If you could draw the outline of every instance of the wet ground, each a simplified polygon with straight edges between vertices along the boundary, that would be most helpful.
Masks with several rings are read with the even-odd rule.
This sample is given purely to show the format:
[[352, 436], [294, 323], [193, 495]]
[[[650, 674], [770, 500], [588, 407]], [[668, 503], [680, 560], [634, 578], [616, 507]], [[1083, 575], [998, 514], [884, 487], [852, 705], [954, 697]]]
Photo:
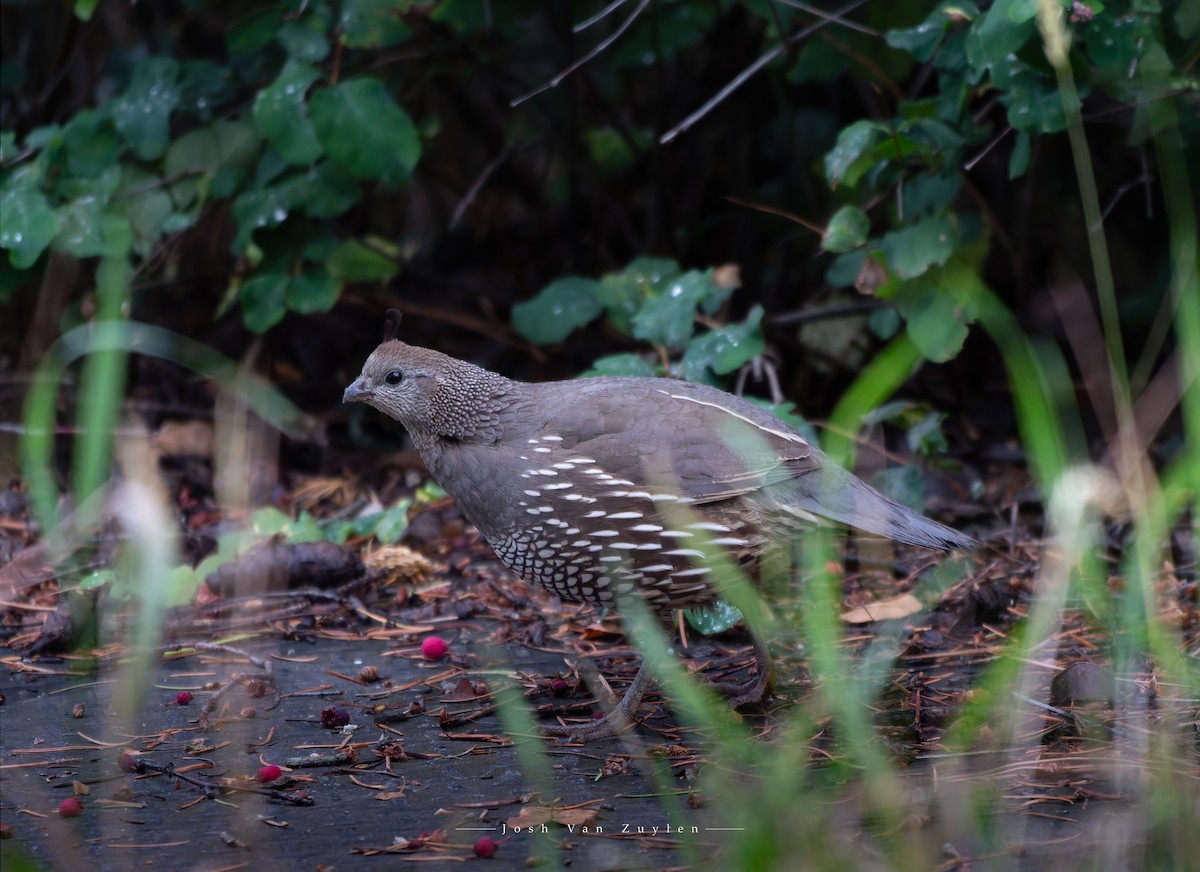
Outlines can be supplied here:
[[[24, 576], [6, 598], [11, 624], [0, 662], [0, 855], [4, 872], [32, 870], [379, 870], [417, 862], [430, 867], [618, 869], [729, 868], [740, 816], [755, 818], [776, 750], [787, 751], [821, 807], [774, 810], [759, 819], [797, 834], [790, 857], [760, 867], [789, 869], [806, 856], [799, 819], [820, 815], [830, 826], [814, 828], [823, 869], [845, 844], [853, 857], [872, 855], [871, 800], [860, 777], [826, 771], [842, 752], [837, 724], [825, 716], [799, 737], [785, 730], [793, 715], [819, 710], [800, 615], [784, 596], [774, 600], [789, 635], [774, 644], [775, 696], [742, 714], [756, 748], [754, 771], [737, 770], [716, 736], [683, 729], [660, 692], [650, 694], [635, 733], [583, 746], [543, 738], [534, 725], [559, 717], [586, 720], [596, 713], [595, 690], [623, 691], [639, 662], [615, 619], [568, 604], [506, 575], [471, 533], [452, 521], [433, 524], [424, 569], [397, 577], [397, 556], [370, 565], [359, 580], [333, 590], [314, 587], [234, 598], [205, 588], [160, 623], [174, 648], [165, 653], [103, 640], [132, 638], [133, 601], [102, 597], [95, 622], [102, 639], [85, 645], [78, 634], [89, 621], [67, 615], [54, 572]], [[961, 581], [928, 597], [920, 564], [861, 566], [843, 577], [841, 647], [859, 668], [878, 669], [879, 695], [870, 701], [876, 741], [897, 773], [906, 812], [897, 825], [937, 852], [923, 868], [1004, 870], [1194, 868], [1154, 829], [1177, 810], [1156, 808], [1156, 783], [1200, 781], [1194, 752], [1165, 777], [1148, 744], [1195, 734], [1197, 702], [1140, 667], [1118, 676], [1095, 655], [1105, 638], [1080, 609], [1065, 609], [1058, 630], [1022, 666], [1022, 680], [1010, 688], [1012, 723], [978, 723], [970, 741], [945, 742], [978, 691], [979, 672], [1003, 652], [1007, 635], [1028, 613], [1033, 561], [1022, 558], [974, 560]], [[684, 660], [713, 677], [745, 679], [753, 659], [745, 633], [736, 629], [706, 640], [692, 633]], [[427, 658], [421, 642], [434, 634], [450, 643], [445, 658]], [[523, 724], [499, 703], [506, 693], [525, 700]], [[64, 818], [59, 804], [77, 796], [82, 813]], [[257, 776], [268, 765], [282, 768], [281, 778], [263, 783]], [[491, 858], [476, 856], [480, 838], [493, 841]], [[736, 788], [722, 795], [714, 772]]]
[[[424, 838], [406, 856], [437, 864], [475, 858], [473, 846], [485, 834], [500, 843], [487, 868], [524, 868], [531, 857], [583, 869], [669, 868], [680, 860], [650, 773], [656, 771], [686, 797], [686, 784], [670, 758], [647, 752], [654, 742], [610, 740], [585, 747], [562, 747], [536, 737], [507, 742], [499, 717], [476, 699], [456, 703], [457, 667], [389, 656], [374, 642], [252, 644], [246, 649], [271, 661], [281, 695], [252, 698], [238, 686], [203, 726], [199, 714], [209, 684], [251, 667], [242, 659], [222, 654], [197, 654], [160, 664], [144, 686], [147, 698], [136, 723], [127, 723], [116, 714], [123, 681], [139, 680], [114, 663], [80, 678], [65, 674], [82, 663], [39, 661], [37, 672], [8, 673], [3, 682], [3, 816], [14, 837], [2, 843], [5, 870], [20, 870], [23, 857], [36, 869], [120, 870], [147, 867], [178, 870], [395, 868], [380, 852], [403, 850], [405, 842]], [[117, 759], [122, 748], [142, 749], [145, 761], [224, 788], [237, 778], [246, 789], [266, 788], [253, 779], [265, 763], [291, 768], [277, 795], [211, 790], [162, 773], [140, 775], [121, 771]], [[723, 840], [710, 814], [675, 802], [694, 844], [709, 854]], [[517, 751], [521, 741], [544, 746], [551, 764], [552, 784], [548, 792], [525, 775]], [[366, 664], [377, 664], [394, 688], [360, 685], [333, 675], [356, 676]], [[76, 794], [77, 784], [86, 785], [82, 814], [66, 820], [56, 812], [61, 801]], [[522, 670], [561, 672], [562, 659], [540, 654], [519, 665]], [[565, 826], [517, 818], [542, 805], [553, 805]], [[351, 718], [341, 729], [321, 725], [321, 711], [341, 706]], [[391, 721], [416, 701], [425, 713]], [[191, 689], [195, 698], [186, 706], [175, 703], [180, 689]], [[372, 705], [395, 704], [391, 712], [372, 716]], [[340, 750], [350, 750], [355, 759], [329, 760]], [[390, 761], [380, 755], [379, 740], [389, 743]], [[505, 679], [494, 672], [483, 677], [494, 684]], [[534, 833], [513, 828], [534, 821]], [[298, 765], [306, 758], [325, 760], [317, 765]]]

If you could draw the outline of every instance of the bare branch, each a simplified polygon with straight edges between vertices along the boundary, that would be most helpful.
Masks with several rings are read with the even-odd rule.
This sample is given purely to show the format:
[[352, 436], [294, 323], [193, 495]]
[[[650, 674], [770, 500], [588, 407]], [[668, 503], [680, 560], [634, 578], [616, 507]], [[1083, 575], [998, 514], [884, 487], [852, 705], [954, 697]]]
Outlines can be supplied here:
[[608, 37], [597, 44], [594, 48], [542, 86], [512, 101], [509, 106], [514, 108], [534, 97], [548, 90], [558, 86], [565, 78], [589, 62], [617, 41], [649, 4], [650, 0], [640, 0], [638, 5], [624, 22]]
[[660, 144], [667, 144], [679, 135], [689, 129], [746, 82], [762, 68], [808, 37], [865, 4], [868, 0], [856, 0], [831, 14], [827, 13], [822, 19], [784, 39], [781, 43], [748, 66], [708, 101], [679, 124], [660, 138]]
[[614, 0], [610, 4], [591, 17], [573, 26], [572, 31], [578, 33], [597, 23], [624, 4], [628, 0]]

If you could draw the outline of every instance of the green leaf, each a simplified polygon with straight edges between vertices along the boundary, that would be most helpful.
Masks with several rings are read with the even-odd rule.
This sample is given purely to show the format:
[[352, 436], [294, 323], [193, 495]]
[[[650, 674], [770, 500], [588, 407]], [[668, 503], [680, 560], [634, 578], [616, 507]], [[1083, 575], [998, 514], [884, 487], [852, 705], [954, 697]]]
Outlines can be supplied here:
[[883, 340], [889, 340], [899, 332], [904, 323], [899, 312], [894, 306], [883, 306], [873, 311], [868, 321], [868, 327], [873, 334]]
[[1014, 56], [1035, 34], [1036, 26], [1033, 18], [1022, 18], [1027, 0], [996, 0], [988, 10], [974, 21], [968, 31], [966, 41], [966, 54], [968, 62], [977, 75], [981, 74], [996, 66], [1005, 66], [1010, 56]]
[[617, 330], [628, 335], [632, 329], [632, 320], [641, 308], [645, 300], [659, 294], [669, 282], [681, 274], [680, 266], [675, 260], [661, 258], [639, 257], [630, 262], [623, 270], [603, 275], [595, 292], [607, 312], [609, 320]]
[[624, 353], [598, 358], [591, 369], [582, 373], [580, 377], [616, 376], [629, 377], [653, 377], [659, 375], [654, 364], [643, 357], [633, 353]]
[[742, 618], [742, 613], [735, 607], [721, 597], [708, 607], [686, 609], [684, 613], [687, 621], [693, 628], [703, 635], [708, 636], [715, 635], [731, 628]]
[[373, 536], [382, 544], [394, 544], [402, 537], [408, 526], [408, 513], [412, 500], [404, 499], [387, 509], [358, 517], [348, 521], [339, 521], [325, 527], [325, 535], [329, 540], [340, 543], [351, 537]]
[[232, 204], [232, 213], [237, 229], [232, 248], [234, 254], [241, 255], [245, 253], [252, 240], [252, 235], [256, 230], [277, 227], [286, 220], [295, 203], [296, 190], [285, 186], [275, 186], [263, 190], [249, 191], [237, 197]]
[[238, 191], [250, 171], [262, 148], [262, 139], [255, 124], [248, 119], [235, 121], [216, 121], [211, 128], [216, 135], [220, 161], [209, 187], [210, 196], [216, 198], [230, 197]]
[[80, 580], [80, 589], [86, 591], [93, 591], [108, 585], [112, 585], [114, 589], [121, 587], [121, 581], [117, 573], [113, 570], [104, 569], [106, 570], [96, 570]]
[[359, 77], [335, 86], [318, 90], [312, 95], [310, 109], [317, 138], [327, 154], [357, 178], [398, 182], [407, 178], [420, 157], [421, 145], [416, 129], [408, 115], [393, 99], [380, 81], [368, 77]]
[[163, 603], [165, 607], [171, 608], [188, 605], [194, 601], [202, 579], [191, 566], [182, 565], [173, 568], [168, 574], [165, 580], [165, 597]]
[[832, 288], [852, 287], [862, 268], [866, 255], [866, 250], [859, 249], [835, 257], [826, 272], [825, 281]]
[[637, 157], [627, 141], [615, 130], [609, 127], [587, 130], [584, 135], [584, 141], [587, 148], [590, 161], [601, 175], [611, 175], [633, 166]]
[[794, 54], [792, 65], [787, 75], [787, 81], [793, 85], [802, 85], [808, 83], [829, 84], [851, 69], [852, 63], [843, 50], [824, 40], [818, 39], [809, 39]]
[[907, 435], [907, 440], [910, 450], [918, 453], [927, 458], [948, 451], [948, 443], [942, 428], [942, 424], [946, 414], [938, 412], [929, 412], [909, 428]]
[[246, 538], [246, 540], [237, 546], [239, 550], [245, 550], [264, 539], [280, 535], [287, 537], [292, 526], [293, 521], [290, 515], [277, 507], [273, 506], [265, 506], [254, 511], [249, 518], [249, 526], [255, 535]]
[[54, 249], [77, 259], [100, 256], [106, 253], [105, 246], [103, 217], [106, 204], [105, 200], [96, 196], [83, 196], [72, 201], [59, 208], [58, 232], [53, 241]]
[[763, 314], [762, 306], [755, 305], [743, 323], [725, 326], [708, 332], [689, 343], [682, 359], [683, 376], [686, 380], [701, 382], [706, 380], [708, 369], [719, 375], [730, 374], [764, 352], [765, 344], [760, 326]]
[[243, 320], [246, 327], [253, 332], [262, 333], [280, 321], [286, 312], [288, 288], [292, 280], [287, 274], [272, 273], [263, 275], [257, 275], [247, 281], [242, 290], [241, 300], [243, 309]]
[[181, 62], [178, 83], [180, 97], [177, 111], [194, 116], [204, 121], [211, 121], [214, 111], [229, 101], [241, 98], [235, 87], [233, 71], [229, 66], [210, 60], [189, 60]]
[[230, 54], [235, 56], [242, 55], [252, 55], [263, 49], [274, 38], [280, 27], [282, 7], [278, 6], [253, 13], [230, 25], [227, 33], [226, 42]]
[[908, 335], [928, 360], [944, 363], [958, 354], [967, 335], [968, 327], [977, 318], [978, 306], [976, 300], [988, 290], [978, 274], [962, 261], [956, 258], [941, 267], [935, 267], [919, 278], [903, 285], [896, 302], [906, 317]]
[[341, 291], [341, 282], [331, 277], [323, 271], [307, 271], [299, 276], [292, 278], [287, 288], [286, 299], [288, 308], [302, 314], [307, 314], [328, 311], [336, 303]]
[[342, 214], [358, 203], [362, 196], [361, 185], [337, 164], [330, 160], [321, 160], [303, 176], [304, 183], [296, 189], [296, 206], [315, 218], [332, 218]]
[[24, 142], [25, 148], [42, 149], [62, 140], [63, 130], [59, 125], [51, 124], [34, 128], [25, 137]]
[[533, 342], [544, 345], [561, 342], [577, 328], [586, 324], [598, 317], [603, 310], [596, 293], [598, 283], [594, 280], [576, 276], [568, 276], [556, 280], [548, 285], [531, 300], [519, 303], [513, 307], [512, 318], [514, 326], [521, 335]]
[[343, 44], [351, 48], [380, 48], [395, 45], [412, 37], [412, 31], [399, 15], [396, 0], [345, 0], [338, 22], [338, 27]]
[[162, 180], [133, 164], [126, 164], [122, 173], [118, 195], [109, 207], [113, 215], [124, 216], [129, 223], [133, 236], [133, 248], [136, 253], [144, 257], [152, 252], [167, 223], [175, 213], [175, 205], [171, 196], [161, 184]]
[[870, 229], [870, 218], [860, 209], [853, 206], [842, 206], [830, 220], [823, 235], [822, 249], [834, 253], [845, 253], [861, 247], [866, 243]]
[[168, 149], [165, 160], [165, 175], [169, 177], [182, 177], [170, 187], [171, 195], [180, 209], [186, 208], [196, 201], [203, 202], [210, 198], [223, 198], [231, 196], [241, 187], [260, 150], [262, 141], [255, 123], [247, 121], [219, 121], [210, 126], [193, 130], [174, 141]]
[[384, 545], [393, 545], [402, 538], [408, 527], [408, 512], [410, 505], [410, 501], [405, 499], [381, 513], [374, 526], [374, 535], [377, 541]]
[[1179, 36], [1185, 40], [1192, 40], [1200, 35], [1200, 3], [1194, 0], [1187, 2], [1179, 3], [1176, 8], [1174, 18], [1174, 23]]
[[386, 281], [398, 274], [399, 268], [395, 259], [387, 256], [375, 248], [366, 245], [356, 240], [351, 240], [341, 245], [331, 253], [324, 263], [330, 276], [340, 281], [353, 282], [371, 282]]
[[658, 295], [647, 301], [633, 319], [633, 334], [636, 338], [671, 348], [681, 347], [692, 337], [697, 309], [708, 293], [710, 282], [703, 272], [690, 271], [676, 278]]
[[115, 126], [129, 143], [137, 157], [143, 160], [151, 160], [160, 157], [166, 149], [169, 141], [169, 127], [170, 115], [180, 98], [177, 80], [180, 66], [173, 59], [161, 56], [152, 56], [144, 59], [135, 67], [130, 85], [123, 94], [112, 102], [112, 115]]
[[923, 219], [913, 226], [890, 232], [884, 236], [882, 244], [884, 254], [893, 272], [902, 279], [910, 279], [921, 275], [932, 266], [945, 263], [954, 251], [957, 241], [953, 226], [943, 215]]
[[100, 0], [77, 0], [74, 4], [74, 12], [77, 18], [81, 21], [86, 22], [90, 21]]
[[63, 143], [66, 148], [68, 168], [72, 174], [89, 178], [96, 177], [115, 163], [125, 148], [108, 113], [100, 110], [84, 109], [77, 113], [63, 129]]
[[294, 165], [307, 166], [316, 161], [323, 153], [304, 101], [307, 88], [320, 77], [316, 70], [295, 60], [289, 60], [273, 84], [259, 92], [254, 104], [253, 115], [266, 139], [287, 162]]
[[205, 200], [202, 182], [199, 177], [203, 174], [214, 172], [220, 158], [218, 139], [215, 130], [209, 126], [191, 131], [172, 142], [167, 151], [164, 166], [167, 177], [179, 179], [169, 187], [171, 195], [178, 208], [185, 209], [198, 199]]
[[0, 215], [4, 216], [0, 224], [0, 247], [9, 250], [9, 261], [16, 269], [27, 269], [33, 265], [58, 232], [58, 216], [50, 207], [44, 195], [32, 189], [17, 189], [0, 194]]
[[330, 48], [329, 42], [323, 31], [323, 26], [328, 24], [324, 16], [308, 16], [302, 21], [288, 21], [279, 29], [277, 37], [292, 59], [303, 62], [320, 62], [328, 55]]
[[[1007, 108], [1008, 121], [1017, 131], [1033, 133], [1056, 133], [1065, 129], [1066, 123], [1062, 100], [1055, 81], [1052, 77], [1021, 64], [1012, 64], [1012, 75], [1007, 85], [1007, 92], [1000, 99]], [[1081, 83], [1079, 89], [1080, 98], [1086, 97], [1088, 90], [1086, 83]]]
[[[115, 161], [98, 175], [93, 177], [64, 175], [60, 180], [55, 193], [65, 200], [86, 196], [97, 196], [107, 201], [120, 189], [123, 163]], [[127, 162], [127, 166], [135, 165]]]
[[872, 153], [873, 148], [883, 139], [890, 135], [889, 129], [879, 121], [861, 120], [850, 124], [840, 132], [833, 149], [828, 152], [824, 160], [826, 178], [834, 188], [841, 183], [853, 187], [861, 177], [876, 161]]
[[929, 216], [941, 213], [951, 205], [962, 190], [963, 178], [961, 173], [956, 169], [943, 173], [919, 173], [904, 188], [904, 203], [906, 214], [911, 217]]
[[894, 29], [887, 32], [886, 41], [889, 46], [909, 53], [917, 60], [923, 63], [929, 61], [941, 43], [951, 19], [947, 12], [946, 5], [942, 4], [921, 23], [911, 28]]

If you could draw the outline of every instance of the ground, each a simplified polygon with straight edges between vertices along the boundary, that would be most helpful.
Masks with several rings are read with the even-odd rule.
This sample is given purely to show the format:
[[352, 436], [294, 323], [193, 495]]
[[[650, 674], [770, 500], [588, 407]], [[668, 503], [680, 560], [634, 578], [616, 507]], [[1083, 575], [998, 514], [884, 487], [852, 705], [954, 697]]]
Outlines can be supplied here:
[[[674, 868], [720, 861], [746, 820], [731, 813], [729, 797], [710, 793], [709, 771], [725, 766], [719, 735], [683, 726], [667, 694], [649, 696], [635, 733], [586, 746], [546, 739], [499, 708], [506, 690], [525, 697], [536, 719], [590, 717], [607, 682], [620, 692], [639, 663], [615, 616], [569, 604], [508, 575], [448, 500], [434, 498], [413, 509], [404, 544], [382, 548], [365, 537], [341, 547], [272, 541], [201, 586], [192, 602], [166, 614], [163, 646], [145, 650], [125, 643], [138, 609], [107, 586], [73, 597], [95, 606], [87, 619], [63, 609], [63, 571], [35, 541], [3, 571], [7, 625], [1, 765], [5, 869], [356, 869], [379, 868], [385, 854], [436, 866], [467, 860], [515, 870], [535, 861], [579, 869]], [[977, 692], [980, 669], [995, 660], [1032, 604], [1039, 543], [997, 538], [979, 554], [958, 560], [956, 581], [931, 595], [928, 583], [945, 558], [877, 545], [856, 550], [840, 564], [843, 649], [857, 668], [881, 670], [873, 723], [877, 742], [900, 767], [909, 801], [904, 827], [953, 833], [955, 785], [993, 792], [995, 832], [987, 844], [947, 839], [940, 859], [946, 867], [1044, 868], [1103, 849], [1105, 831], [1142, 828], [1143, 762], [1136, 749], [1157, 732], [1195, 730], [1196, 704], [1156, 687], [1153, 669], [1114, 676], [1096, 655], [1103, 638], [1082, 609], [1068, 608], [1024, 673], [1011, 710], [1021, 742], [964, 755], [945, 750], [956, 717]], [[774, 695], [740, 714], [758, 747], [782, 742], [815, 693], [798, 605], [777, 591]], [[718, 679], [746, 673], [753, 659], [746, 635], [737, 626], [708, 640], [689, 630], [676, 646], [688, 667]], [[806, 741], [809, 765], [818, 769], [840, 754], [836, 725], [824, 717]], [[842, 837], [858, 838], [861, 785], [847, 781]], [[1195, 612], [1194, 593], [1183, 585], [1164, 608]], [[240, 592], [245, 575], [273, 579], [274, 591]], [[751, 784], [766, 777], [759, 760], [734, 777]], [[83, 806], [77, 817], [61, 817], [59, 803], [76, 795]], [[497, 843], [490, 860], [475, 856], [481, 836]], [[195, 510], [190, 542], [213, 518]], [[1184, 778], [1200, 778], [1195, 757], [1180, 762]], [[282, 767], [281, 778], [263, 784], [258, 774], [267, 766]], [[433, 636], [448, 642], [446, 654], [421, 644]], [[100, 641], [80, 645], [90, 620]], [[26, 513], [15, 513], [9, 526], [31, 523]]]

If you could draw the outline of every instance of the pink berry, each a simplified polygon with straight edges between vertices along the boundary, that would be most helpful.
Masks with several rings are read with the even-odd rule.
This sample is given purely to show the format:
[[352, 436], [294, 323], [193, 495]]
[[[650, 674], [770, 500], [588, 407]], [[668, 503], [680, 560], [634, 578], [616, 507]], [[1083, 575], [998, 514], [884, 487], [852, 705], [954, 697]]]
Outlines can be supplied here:
[[282, 769], [277, 765], [271, 764], [262, 767], [258, 773], [258, 780], [262, 783], [268, 783], [276, 780], [282, 776]]
[[344, 726], [350, 722], [350, 715], [344, 707], [338, 706], [333, 706], [322, 710], [321, 715], [322, 725], [327, 728], [338, 728]]
[[180, 691], [176, 697], [176, 704], [183, 706], [189, 705], [194, 698], [192, 693], [188, 691]]
[[79, 815], [83, 809], [82, 803], [76, 797], [71, 797], [61, 801], [57, 812], [63, 817], [69, 818]]
[[446, 641], [440, 637], [436, 636], [428, 636], [422, 642], [422, 654], [428, 660], [435, 661], [440, 660], [445, 657], [448, 652], [448, 645]]
[[488, 836], [483, 836], [477, 840], [474, 846], [474, 853], [481, 858], [490, 858], [494, 856], [499, 846], [499, 844]]
[[120, 752], [117, 763], [119, 768], [123, 771], [128, 772], [133, 772], [137, 770], [137, 763], [140, 753], [127, 748]]

